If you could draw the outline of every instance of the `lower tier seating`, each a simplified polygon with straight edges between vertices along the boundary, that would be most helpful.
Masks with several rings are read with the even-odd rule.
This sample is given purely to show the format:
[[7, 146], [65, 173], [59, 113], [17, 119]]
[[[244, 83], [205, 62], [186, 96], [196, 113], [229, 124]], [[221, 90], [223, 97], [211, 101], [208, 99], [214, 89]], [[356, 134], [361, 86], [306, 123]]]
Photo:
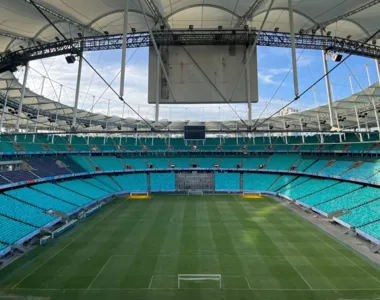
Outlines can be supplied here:
[[353, 226], [354, 227], [358, 227], [371, 223], [375, 221], [380, 220], [380, 213], [379, 215], [380, 207], [380, 201], [378, 200], [373, 202], [372, 202], [352, 210], [347, 214], [340, 217], [341, 220]]
[[271, 174], [260, 174], [250, 173], [246, 173], [243, 175], [244, 179], [244, 185], [243, 187], [244, 191], [267, 191], [271, 185], [275, 182], [279, 175]]
[[374, 223], [361, 227], [360, 230], [370, 235], [378, 240], [380, 240], [380, 221], [375, 223]]
[[218, 191], [240, 191], [240, 173], [216, 173], [215, 176], [215, 190]]
[[11, 219], [1, 216], [0, 217], [0, 241], [3, 243], [8, 244], [12, 244], [17, 241], [34, 231], [37, 229], [33, 227], [20, 222], [15, 221]]
[[147, 175], [142, 173], [140, 174], [128, 174], [116, 176], [112, 176], [115, 181], [116, 181], [118, 185], [122, 187], [124, 191], [129, 192], [146, 192], [148, 191], [147, 180]]
[[173, 192], [176, 190], [175, 181], [175, 174], [173, 173], [151, 173], [150, 176], [151, 192]]

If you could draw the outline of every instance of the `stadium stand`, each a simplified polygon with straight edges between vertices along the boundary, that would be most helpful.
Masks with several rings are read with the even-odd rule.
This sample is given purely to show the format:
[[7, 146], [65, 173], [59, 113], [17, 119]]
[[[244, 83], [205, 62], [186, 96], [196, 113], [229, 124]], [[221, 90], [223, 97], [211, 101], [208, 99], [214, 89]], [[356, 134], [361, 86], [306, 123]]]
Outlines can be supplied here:
[[173, 192], [176, 190], [175, 183], [175, 174], [173, 173], [151, 173], [150, 178], [151, 192]]
[[12, 244], [36, 230], [36, 228], [26, 224], [18, 222], [8, 218], [1, 216], [0, 217], [0, 239], [1, 243], [10, 244]]
[[380, 222], [375, 222], [377, 223], [374, 223], [361, 227], [360, 230], [366, 233], [379, 240], [380, 240]]
[[[380, 216], [379, 212], [380, 208], [380, 201], [378, 200], [371, 202], [374, 199], [379, 199], [379, 195], [370, 195], [367, 200], [364, 200], [361, 194], [359, 200], [357, 203], [352, 202], [350, 203], [344, 203], [345, 207], [342, 209], [352, 209], [348, 214], [339, 217], [339, 219], [355, 227], [360, 227], [376, 221], [380, 220]], [[367, 192], [365, 194], [369, 196], [370, 192]], [[361, 206], [359, 206], [366, 203], [368, 204]], [[358, 207], [353, 210], [353, 207]]]
[[245, 173], [243, 177], [244, 177], [244, 181], [243, 190], [246, 191], [267, 191], [269, 188], [275, 181], [279, 176], [278, 175], [270, 174], [263, 174]]
[[96, 165], [100, 167], [101, 170], [121, 170], [125, 169], [125, 165], [123, 164], [122, 160], [117, 158], [113, 156], [92, 156], [92, 160], [94, 161]]
[[218, 191], [224, 191], [237, 192], [241, 190], [240, 187], [240, 173], [216, 173], [215, 176], [215, 190]]
[[148, 175], [139, 173], [137, 174], [129, 174], [117, 176], [112, 176], [112, 178], [116, 181], [118, 185], [122, 187], [125, 192], [146, 192], [148, 191], [147, 180], [147, 176]]
[[61, 187], [65, 188], [74, 192], [79, 193], [79, 194], [90, 198], [96, 200], [103, 198], [109, 195], [109, 193], [79, 179], [73, 179], [75, 180], [66, 181], [58, 183]]
[[303, 183], [292, 188], [288, 189], [283, 192], [283, 194], [287, 196], [297, 200], [309, 195], [313, 194], [324, 189], [334, 185], [338, 183], [340, 181], [333, 180], [329, 180], [317, 179], [311, 178], [313, 179], [308, 180]]
[[275, 192], [276, 191], [287, 185], [296, 178], [296, 176], [288, 175], [282, 175], [273, 183], [269, 189], [269, 191]]

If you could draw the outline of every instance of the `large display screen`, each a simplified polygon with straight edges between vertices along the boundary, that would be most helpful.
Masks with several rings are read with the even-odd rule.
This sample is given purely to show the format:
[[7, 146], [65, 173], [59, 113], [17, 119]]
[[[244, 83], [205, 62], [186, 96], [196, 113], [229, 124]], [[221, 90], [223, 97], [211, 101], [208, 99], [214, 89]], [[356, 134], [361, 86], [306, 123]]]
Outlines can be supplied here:
[[184, 138], [187, 140], [201, 140], [205, 139], [205, 126], [185, 126], [184, 129]]

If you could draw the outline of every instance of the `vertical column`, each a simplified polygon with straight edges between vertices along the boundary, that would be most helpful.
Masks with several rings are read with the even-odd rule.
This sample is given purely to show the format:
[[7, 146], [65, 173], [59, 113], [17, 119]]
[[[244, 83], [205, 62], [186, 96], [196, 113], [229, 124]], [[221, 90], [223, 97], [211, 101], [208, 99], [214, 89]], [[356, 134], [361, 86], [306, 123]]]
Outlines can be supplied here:
[[326, 58], [327, 52], [324, 50], [322, 50], [322, 55], [324, 68], [325, 78], [326, 88], [328, 100], [328, 104], [330, 121], [330, 126], [332, 127], [334, 126], [334, 122], [332, 105], [331, 88], [329, 76], [328, 71], [327, 56]]
[[83, 54], [82, 52], [79, 56], [79, 61], [77, 77], [76, 90], [75, 96], [75, 100], [73, 112], [72, 128], [74, 128], [76, 127], [77, 117], [77, 113], [79, 98], [80, 92], [81, 76], [82, 72], [83, 56], [82, 58]]
[[375, 59], [376, 68], [378, 80], [379, 86], [380, 84], [380, 64], [379, 66], [380, 61], [377, 59]]
[[317, 115], [318, 128], [320, 133], [320, 139], [321, 143], [324, 143], [324, 137], [322, 132], [320, 131], [322, 131], [321, 127], [321, 123], [319, 115], [319, 112]]
[[[286, 132], [284, 132], [285, 142], [287, 145], [288, 143], [288, 135], [287, 137], [288, 133]], [[283, 127], [285, 131], [286, 129], [286, 123], [284, 119], [283, 121]]]
[[371, 81], [369, 69], [368, 64], [365, 65], [367, 76], [369, 86], [371, 86]]
[[247, 46], [245, 55], [245, 59], [246, 69], [245, 67], [246, 75], [246, 93], [248, 109], [248, 126], [251, 127], [252, 125], [252, 112], [251, 86], [249, 62], [248, 56], [249, 56], [248, 50], [249, 48]]
[[361, 131], [360, 133], [361, 129], [360, 121], [359, 119], [358, 112], [356, 104], [354, 104], [354, 108], [357, 122], [357, 127], [359, 134], [361, 143], [362, 141], [363, 143], [363, 137]]
[[336, 110], [335, 109], [335, 113], [337, 125], [339, 132], [339, 138], [341, 144], [342, 142], [342, 137], [340, 131], [340, 125], [338, 115]]
[[156, 97], [155, 116], [155, 122], [158, 122], [159, 120], [159, 106], [161, 95], [161, 71], [160, 62], [159, 58], [157, 58], [156, 67], [156, 73], [157, 71], [156, 78]]
[[292, 61], [293, 71], [294, 91], [296, 97], [299, 97], [298, 76], [297, 61], [295, 43], [294, 23], [293, 14], [293, 6], [292, 1], [294, 0], [288, 0], [289, 16], [290, 25], [291, 41], [291, 47]]
[[349, 81], [350, 85], [351, 93], [354, 94], [354, 92], [352, 80], [352, 74], [349, 74]]
[[128, 18], [129, 4], [129, 0], [124, 0], [124, 16], [123, 29], [122, 50], [121, 64], [120, 83], [120, 97], [124, 97], [125, 74], [126, 63], [127, 45], [128, 25]]
[[6, 92], [5, 99], [3, 107], [1, 119], [0, 124], [0, 133], [2, 132], [4, 120], [5, 118], [5, 113], [7, 109], [7, 105], [10, 89], [12, 87], [13, 81], [13, 79], [8, 87], [7, 85], [7, 90]]
[[[35, 133], [37, 133], [38, 124], [38, 120], [40, 111], [41, 104], [39, 104], [38, 107], [36, 119], [35, 121], [34, 132]], [[42, 84], [40, 93], [41, 97], [43, 95], [44, 87], [45, 82], [46, 78], [47, 77], [43, 76]], [[33, 144], [35, 141], [35, 134], [33, 136]]]
[[16, 131], [19, 131], [20, 124], [22, 111], [23, 102], [25, 95], [25, 91], [28, 77], [29, 69], [29, 62], [27, 62], [25, 66], [24, 76], [23, 83], [20, 100], [18, 108], [18, 115], [16, 123]]
[[302, 133], [301, 134], [302, 142], [304, 145], [305, 141], [305, 138], [303, 132], [303, 123], [301, 118], [300, 121], [300, 125]]
[[377, 130], [380, 130], [380, 126], [378, 113], [374, 97], [372, 97], [372, 103], [374, 110], [374, 112], [376, 120]]
[[[60, 103], [62, 92], [63, 85], [61, 83], [60, 88], [60, 90], [58, 99], [58, 103]], [[55, 132], [57, 124], [58, 118], [58, 108], [56, 114], [55, 119], [54, 130]], [[55, 135], [53, 135], [52, 140], [52, 142], [50, 143], [54, 144], [54, 139]]]

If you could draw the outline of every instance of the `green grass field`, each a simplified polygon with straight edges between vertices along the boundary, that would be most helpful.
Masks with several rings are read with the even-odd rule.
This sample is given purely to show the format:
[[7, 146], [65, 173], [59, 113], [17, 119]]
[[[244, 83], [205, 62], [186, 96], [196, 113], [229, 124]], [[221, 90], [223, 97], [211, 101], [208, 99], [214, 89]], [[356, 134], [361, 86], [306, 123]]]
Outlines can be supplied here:
[[[0, 296], [10, 296], [14, 299], [24, 299], [28, 296], [55, 299], [218, 299], [365, 299], [380, 297], [380, 270], [332, 238], [272, 199], [244, 199], [239, 196], [222, 196], [155, 196], [150, 200], [135, 200], [117, 199], [108, 205], [100, 212], [45, 247], [38, 247], [0, 272]], [[222, 274], [222, 291], [218, 287], [218, 282], [183, 282], [181, 288], [177, 290], [177, 274]]]

